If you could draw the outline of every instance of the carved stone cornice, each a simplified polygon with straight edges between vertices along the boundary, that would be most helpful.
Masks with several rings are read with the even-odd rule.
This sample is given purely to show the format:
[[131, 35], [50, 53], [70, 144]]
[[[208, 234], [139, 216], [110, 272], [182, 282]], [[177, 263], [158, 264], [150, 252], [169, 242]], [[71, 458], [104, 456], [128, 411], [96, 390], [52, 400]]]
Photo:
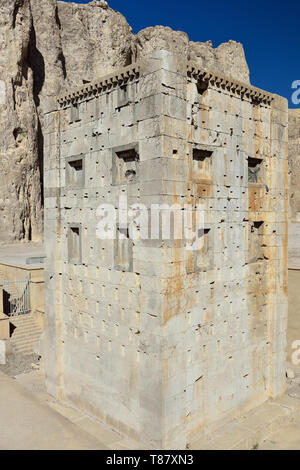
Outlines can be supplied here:
[[138, 63], [125, 67], [121, 69], [110, 74], [104, 76], [90, 83], [88, 83], [80, 87], [74, 89], [61, 95], [56, 99], [60, 107], [64, 107], [68, 105], [97, 95], [104, 91], [110, 90], [117, 87], [133, 81], [139, 76], [140, 68]]
[[213, 71], [208, 71], [204, 69], [199, 67], [196, 63], [188, 62], [187, 65], [187, 73], [188, 77], [196, 79], [197, 81], [206, 82], [212, 87], [230, 91], [233, 94], [242, 97], [240, 98], [246, 97], [252, 101], [256, 104], [263, 103], [270, 105], [274, 98], [272, 94], [258, 88], [250, 85], [219, 74]]

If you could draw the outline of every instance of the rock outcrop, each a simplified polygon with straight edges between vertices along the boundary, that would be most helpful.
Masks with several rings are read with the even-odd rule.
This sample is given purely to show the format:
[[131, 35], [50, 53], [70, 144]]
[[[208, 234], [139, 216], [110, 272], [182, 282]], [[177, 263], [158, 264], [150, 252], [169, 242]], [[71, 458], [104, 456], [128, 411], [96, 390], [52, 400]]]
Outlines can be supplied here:
[[133, 59], [137, 60], [146, 56], [155, 50], [166, 49], [181, 55], [187, 59], [195, 62], [205, 69], [214, 71], [243, 82], [249, 83], [249, 69], [245, 57], [244, 50], [242, 44], [231, 40], [214, 48], [211, 41], [203, 42], [192, 42], [186, 33], [179, 31], [175, 31], [168, 27], [160, 26], [146, 28], [139, 32], [133, 40]]
[[300, 188], [299, 184], [300, 178], [300, 115], [300, 109], [290, 109], [289, 112], [289, 173], [290, 182], [289, 184], [290, 192], [290, 217], [291, 221], [296, 221], [300, 222]]
[[160, 26], [149, 27], [140, 31], [133, 39], [133, 61], [141, 59], [149, 55], [154, 51], [164, 49], [179, 54], [183, 57], [187, 57], [189, 49], [189, 39], [186, 33], [179, 31], [175, 31], [168, 27]]
[[43, 231], [42, 197], [43, 139], [43, 110], [48, 98], [55, 96], [63, 89], [80, 85], [141, 58], [158, 49], [168, 49], [199, 63], [204, 68], [211, 69], [245, 82], [249, 82], [249, 73], [242, 45], [231, 40], [213, 49], [211, 42], [201, 43], [190, 42], [187, 34], [161, 26], [147, 28], [141, 31], [135, 36], [123, 15], [109, 8], [107, 2], [94, 0], [87, 5], [49, 0], [0, 0], [0, 132], [0, 242], [11, 240], [41, 240]]
[[228, 42], [220, 44], [217, 48], [213, 48], [211, 41], [205, 43], [199, 42], [190, 42], [189, 47], [189, 58], [208, 70], [213, 70], [221, 74], [223, 74], [229, 77], [249, 84], [249, 69], [246, 60], [244, 50], [242, 44], [231, 40]]

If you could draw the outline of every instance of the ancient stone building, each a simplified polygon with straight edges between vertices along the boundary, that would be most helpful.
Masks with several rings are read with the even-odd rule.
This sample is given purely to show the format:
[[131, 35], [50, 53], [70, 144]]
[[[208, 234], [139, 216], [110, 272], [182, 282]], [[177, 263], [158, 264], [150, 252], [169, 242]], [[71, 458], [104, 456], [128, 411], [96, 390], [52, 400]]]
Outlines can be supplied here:
[[[185, 448], [202, 431], [284, 392], [285, 339], [287, 312], [287, 218], [288, 209], [287, 136], [288, 113], [286, 99], [206, 70], [178, 55], [161, 51], [128, 67], [61, 96], [48, 110], [45, 116], [45, 181], [46, 311], [48, 318], [44, 348], [48, 392], [60, 396], [89, 411], [119, 431], [157, 448]], [[116, 224], [116, 239], [99, 239], [96, 234], [99, 221], [99, 204], [110, 203], [117, 209], [121, 195], [125, 196], [129, 204], [167, 204], [184, 213], [184, 204], [204, 207], [204, 223], [197, 235], [203, 242], [197, 250], [188, 250], [186, 238], [131, 239], [127, 225]]]

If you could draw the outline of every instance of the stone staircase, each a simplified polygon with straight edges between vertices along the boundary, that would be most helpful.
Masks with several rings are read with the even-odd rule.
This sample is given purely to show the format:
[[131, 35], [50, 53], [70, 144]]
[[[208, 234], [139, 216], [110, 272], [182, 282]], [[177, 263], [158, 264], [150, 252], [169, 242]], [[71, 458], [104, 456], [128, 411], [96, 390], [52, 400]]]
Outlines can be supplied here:
[[35, 320], [33, 314], [25, 314], [9, 318], [11, 323], [15, 327], [9, 342], [9, 350], [14, 354], [21, 354], [25, 355], [34, 353], [34, 350], [37, 345], [39, 340], [42, 333], [42, 330], [38, 324]]

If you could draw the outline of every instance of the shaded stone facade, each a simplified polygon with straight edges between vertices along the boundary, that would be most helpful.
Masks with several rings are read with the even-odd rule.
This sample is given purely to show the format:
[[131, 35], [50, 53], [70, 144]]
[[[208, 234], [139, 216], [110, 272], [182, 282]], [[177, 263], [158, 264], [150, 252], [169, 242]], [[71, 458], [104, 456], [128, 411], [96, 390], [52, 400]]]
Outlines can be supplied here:
[[300, 222], [300, 191], [299, 187], [300, 173], [300, 153], [299, 149], [300, 143], [300, 109], [289, 109], [289, 159], [290, 189], [290, 222]]
[[[47, 388], [53, 395], [63, 397], [94, 414], [119, 431], [155, 448], [185, 448], [201, 433], [220, 421], [236, 415], [284, 392], [287, 303], [287, 228], [288, 204], [287, 138], [288, 111], [286, 100], [245, 84], [204, 71], [198, 65], [161, 50], [150, 57], [61, 97], [45, 115], [45, 181], [46, 309], [48, 321], [44, 346]], [[203, 206], [204, 210], [203, 245], [197, 252], [188, 250], [186, 239], [131, 240], [126, 226], [117, 226], [117, 231], [123, 235], [115, 240], [102, 240], [95, 236], [98, 222], [97, 209], [101, 203], [111, 203], [117, 209], [121, 193], [129, 203], [158, 204]]]

